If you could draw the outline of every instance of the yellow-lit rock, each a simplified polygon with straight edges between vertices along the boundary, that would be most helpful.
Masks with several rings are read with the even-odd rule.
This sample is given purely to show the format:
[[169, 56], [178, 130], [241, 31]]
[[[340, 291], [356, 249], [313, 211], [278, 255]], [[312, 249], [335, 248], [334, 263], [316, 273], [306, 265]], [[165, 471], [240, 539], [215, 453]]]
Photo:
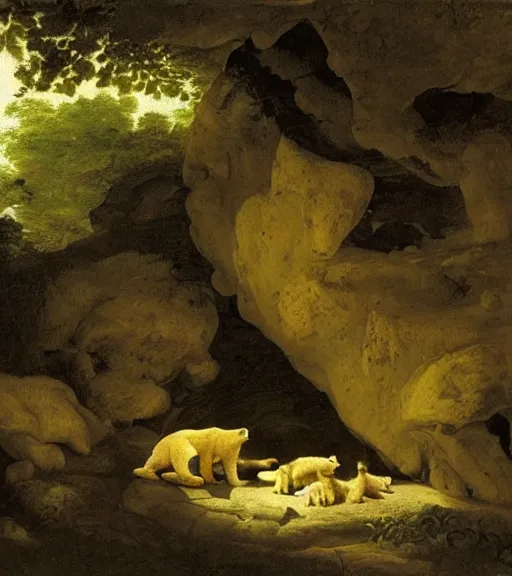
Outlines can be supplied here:
[[[511, 465], [499, 445], [499, 439], [486, 431], [484, 422], [496, 412], [510, 413], [510, 351], [512, 347], [512, 321], [508, 320], [512, 304], [506, 288], [511, 283], [512, 254], [507, 247], [473, 247], [466, 236], [427, 246], [417, 253], [397, 252], [386, 254], [339, 246], [360, 219], [373, 193], [372, 175], [360, 168], [319, 158], [282, 135], [271, 168], [269, 188], [240, 199], [230, 180], [219, 181], [216, 197], [237, 197], [236, 244], [227, 233], [223, 245], [205, 242], [216, 253], [210, 260], [218, 270], [220, 254], [225, 263], [231, 250], [238, 287], [238, 306], [241, 314], [283, 349], [294, 367], [328, 395], [343, 421], [355, 435], [377, 449], [381, 456], [404, 473], [419, 478], [429, 477], [435, 488], [463, 497], [469, 495], [492, 502], [512, 504], [512, 493], [503, 487], [503, 479], [512, 475]], [[205, 206], [190, 213], [197, 240], [216, 232], [216, 227]], [[447, 379], [459, 382], [460, 397], [457, 403], [447, 397]], [[470, 444], [462, 438], [463, 428], [475, 424], [474, 436]], [[201, 187], [191, 182], [190, 204], [200, 207], [194, 196]], [[268, 164], [262, 164], [256, 178], [263, 183]], [[197, 113], [203, 124], [209, 111], [205, 108]], [[488, 304], [490, 293], [499, 299], [499, 305]], [[477, 457], [483, 451], [501, 458]], [[474, 463], [485, 462], [485, 475]], [[458, 179], [457, 165], [449, 179]]]
[[[338, 144], [352, 146], [355, 141], [365, 149], [375, 150], [405, 166], [424, 180], [438, 186], [457, 186], [462, 176], [468, 204], [486, 195], [467, 183], [467, 168], [463, 168], [465, 150], [474, 135], [448, 126], [435, 127], [434, 133], [415, 107], [415, 99], [434, 87], [467, 95], [472, 93], [491, 94], [504, 101], [511, 99], [510, 77], [512, 70], [510, 51], [509, 12], [506, 3], [480, 3], [465, 10], [455, 10], [445, 2], [425, 3], [365, 3], [364, 9], [352, 2], [326, 1], [319, 2], [208, 2], [199, 9], [195, 3], [180, 5], [169, 12], [162, 8], [157, 14], [131, 3], [117, 9], [113, 32], [129, 35], [143, 44], [157, 39], [168, 44], [214, 52], [218, 47], [250, 37], [262, 54], [262, 61], [273, 66], [273, 70], [282, 71], [275, 58], [269, 58], [279, 38], [299, 23], [309, 22], [320, 36], [328, 52], [327, 65], [339, 78], [343, 78], [350, 90], [352, 102], [348, 102], [344, 96], [337, 98], [313, 76], [307, 74], [300, 78], [293, 74], [296, 64], [291, 68], [293, 81], [298, 89], [295, 95], [298, 105], [319, 120], [321, 131]], [[479, 215], [476, 206], [469, 209], [471, 219], [480, 230], [476, 234], [482, 238], [503, 237], [505, 224], [493, 233], [489, 228], [489, 219], [504, 220], [493, 197], [502, 193], [491, 185], [490, 196], [485, 201], [485, 212]], [[234, 277], [221, 277], [220, 250], [213, 255], [204, 231], [192, 225], [200, 248], [216, 266], [216, 282], [220, 287], [233, 287]], [[225, 255], [222, 267], [232, 266]], [[197, 26], [199, 10], [202, 26]], [[476, 179], [474, 167], [470, 180]], [[223, 196], [223, 192], [216, 190], [215, 195]]]
[[510, 386], [511, 375], [508, 370], [506, 358], [502, 351], [477, 344], [445, 354], [438, 360], [420, 368], [402, 390], [402, 416], [406, 424], [413, 426], [445, 425], [457, 429], [461, 428], [474, 421], [485, 421], [494, 413], [503, 409], [512, 404], [512, 390]]
[[212, 281], [214, 286], [221, 294], [230, 295], [236, 293], [237, 281], [233, 258], [235, 247], [234, 223], [240, 207], [248, 197], [261, 193], [266, 193], [270, 185], [270, 171], [280, 132], [274, 122], [264, 117], [258, 103], [246, 93], [244, 89], [226, 76], [220, 75], [198, 107], [184, 164], [183, 175], [184, 183], [195, 191], [188, 196], [186, 207], [192, 222], [190, 230], [194, 242], [203, 255], [216, 266]]
[[507, 506], [512, 503], [512, 487], [510, 480], [512, 469], [512, 463], [500, 447], [497, 439], [489, 434], [482, 422], [466, 426], [454, 434], [445, 434], [440, 427], [426, 437], [432, 444], [432, 451], [439, 455], [440, 470], [444, 469], [446, 477], [451, 483], [455, 479], [459, 479], [457, 490], [462, 490], [462, 494], [458, 494], [449, 486], [447, 490], [445, 486], [437, 481], [438, 477], [430, 477], [433, 486], [438, 490], [457, 495], [466, 496], [471, 496], [479, 500]]
[[0, 374], [0, 447], [17, 461], [28, 461], [33, 464], [14, 465], [6, 471], [9, 483], [26, 479], [34, 473], [34, 466], [47, 471], [64, 468], [66, 459], [59, 444], [66, 445], [79, 454], [88, 454], [94, 445], [102, 440], [107, 433], [107, 428], [97, 419], [95, 415], [79, 403], [72, 389], [64, 383], [54, 379], [42, 376], [29, 376], [22, 378], [6, 374]]
[[[328, 394], [342, 420], [360, 438], [377, 449], [384, 459], [412, 477], [428, 475], [434, 487], [460, 497], [469, 496], [492, 502], [512, 504], [512, 494], [502, 483], [512, 472], [510, 464], [495, 438], [485, 430], [485, 420], [497, 411], [510, 409], [509, 352], [512, 340], [512, 326], [501, 313], [512, 305], [512, 300], [505, 295], [512, 266], [512, 255], [506, 247], [470, 249], [455, 238], [451, 245], [426, 247], [419, 253], [398, 252], [387, 255], [353, 248], [337, 248], [360, 218], [372, 194], [372, 178], [365, 170], [315, 157], [282, 136], [273, 165], [269, 192], [252, 196], [243, 203], [236, 218], [236, 269], [238, 277], [238, 305], [242, 315], [260, 329], [284, 350], [295, 368]], [[439, 358], [465, 347], [477, 351], [481, 342], [487, 343], [496, 353], [470, 355], [453, 374], [455, 380], [465, 379], [464, 389], [452, 417], [461, 429], [474, 422], [476, 426], [472, 442], [446, 436], [451, 427], [441, 427], [435, 441], [429, 427], [442, 423], [445, 379], [435, 366]], [[415, 395], [419, 413], [402, 396], [402, 390], [421, 366], [433, 377], [429, 402]], [[483, 305], [488, 290], [499, 295], [501, 307]], [[439, 418], [423, 425], [424, 411]], [[501, 458], [478, 459], [482, 451]], [[485, 474], [474, 464], [485, 461]], [[454, 405], [445, 409], [444, 418]]]
[[203, 292], [201, 286], [181, 284], [172, 275], [170, 264], [155, 256], [146, 256], [135, 253], [125, 253], [92, 264], [78, 266], [64, 273], [48, 288], [46, 306], [42, 316], [38, 346], [41, 351], [50, 349], [66, 353], [70, 359], [73, 384], [84, 390], [88, 406], [103, 417], [114, 421], [129, 422], [141, 418], [147, 418], [166, 412], [170, 406], [170, 397], [163, 385], [174, 378], [183, 370], [197, 371], [202, 366], [201, 376], [196, 378], [196, 384], [204, 384], [217, 376], [217, 368], [208, 351], [218, 325], [217, 312], [209, 296]]
[[466, 208], [474, 230], [475, 238], [478, 242], [500, 241], [510, 237], [512, 221], [512, 200], [510, 194], [510, 189], [512, 178], [512, 147], [510, 139], [498, 133], [486, 133], [477, 136], [466, 148], [462, 156], [462, 163], [463, 169], [460, 186], [464, 196]]
[[[247, 315], [248, 306], [253, 310], [249, 316], [258, 314], [256, 309], [267, 311], [282, 308], [292, 324], [305, 325], [299, 316], [309, 314], [305, 309], [297, 310], [297, 298], [314, 301], [313, 307], [318, 305], [313, 280], [307, 292], [300, 295], [293, 294], [294, 290], [302, 290], [303, 286], [295, 282], [312, 260], [333, 256], [341, 243], [361, 217], [370, 199], [373, 189], [373, 178], [364, 170], [353, 166], [325, 160], [302, 149], [282, 136], [272, 170], [271, 190], [268, 195], [257, 195], [248, 199], [241, 208], [236, 221], [236, 235], [237, 243], [236, 262], [242, 296], [239, 304]], [[255, 300], [251, 303], [243, 295], [249, 290]], [[289, 312], [287, 300], [291, 300]]]
[[88, 390], [87, 405], [95, 413], [104, 417], [115, 416], [116, 421], [130, 422], [136, 419], [150, 418], [156, 415], [164, 413], [170, 409], [171, 405], [170, 397], [166, 390], [156, 385], [152, 381], [139, 378], [135, 379], [129, 372], [125, 373], [121, 370], [101, 372], [93, 377], [88, 383]]

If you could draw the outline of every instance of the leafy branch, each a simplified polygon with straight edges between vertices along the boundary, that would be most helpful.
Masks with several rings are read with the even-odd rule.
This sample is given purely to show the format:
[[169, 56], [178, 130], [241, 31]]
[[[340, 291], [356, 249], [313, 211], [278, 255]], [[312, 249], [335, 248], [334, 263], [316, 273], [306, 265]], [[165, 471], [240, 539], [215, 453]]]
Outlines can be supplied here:
[[21, 97], [31, 90], [62, 93], [72, 97], [82, 82], [94, 80], [97, 88], [114, 87], [120, 96], [138, 92], [160, 100], [164, 96], [171, 98], [179, 97], [183, 100], [198, 99], [201, 91], [198, 80], [190, 69], [191, 63], [183, 52], [155, 42], [142, 45], [127, 40], [115, 41], [110, 40], [109, 22], [115, 11], [115, 3], [106, 1], [101, 4], [68, 0], [58, 0], [56, 8], [41, 13], [21, 7], [0, 15], [0, 47], [4, 47], [19, 63], [15, 76], [23, 85], [17, 96]]

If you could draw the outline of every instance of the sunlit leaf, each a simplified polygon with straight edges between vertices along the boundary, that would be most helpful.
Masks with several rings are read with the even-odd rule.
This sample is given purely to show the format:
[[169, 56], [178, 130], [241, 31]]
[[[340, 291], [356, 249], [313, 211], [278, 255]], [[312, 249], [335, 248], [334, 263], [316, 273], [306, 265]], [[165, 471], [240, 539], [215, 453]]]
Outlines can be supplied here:
[[164, 84], [161, 88], [162, 93], [166, 96], [170, 98], [174, 98], [178, 96], [179, 96], [181, 91], [179, 86], [175, 83], [170, 83], [172, 84]]
[[95, 85], [98, 88], [104, 88], [109, 86], [110, 84], [110, 77], [106, 76], [104, 76], [99, 78]]
[[76, 72], [78, 74], [86, 80], [92, 79], [95, 75], [96, 71], [94, 65], [86, 59], [83, 58], [79, 60], [74, 64], [74, 69]]
[[10, 55], [18, 61], [22, 61], [24, 56], [23, 45], [16, 39], [13, 40], [7, 37], [5, 47]]
[[156, 91], [158, 88], [158, 82], [155, 80], [149, 80], [147, 84], [145, 90], [145, 94], [148, 95], [153, 95]]
[[63, 84], [63, 88], [64, 92], [67, 96], [72, 97], [75, 95], [76, 91], [76, 84], [70, 79], [66, 79]]

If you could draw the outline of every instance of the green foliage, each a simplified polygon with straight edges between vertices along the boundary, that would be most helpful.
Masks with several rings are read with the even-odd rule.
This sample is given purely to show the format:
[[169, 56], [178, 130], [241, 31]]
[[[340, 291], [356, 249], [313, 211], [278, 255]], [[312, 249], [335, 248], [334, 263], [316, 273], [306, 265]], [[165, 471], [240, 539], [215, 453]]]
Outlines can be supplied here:
[[21, 24], [13, 21], [10, 21], [8, 26], [0, 34], [0, 52], [4, 47], [12, 57], [19, 61], [22, 59], [24, 54], [23, 49], [23, 44], [26, 38], [26, 30]]
[[119, 100], [102, 94], [93, 99], [80, 98], [75, 102], [54, 106], [44, 100], [20, 99], [7, 106], [5, 114], [17, 117], [20, 126], [3, 133], [4, 154], [15, 167], [15, 171], [6, 167], [0, 170], [0, 211], [9, 206], [17, 205], [16, 212], [26, 231], [26, 236], [38, 249], [55, 250], [92, 233], [88, 216], [90, 210], [102, 203], [111, 184], [121, 175], [139, 165], [146, 165], [164, 156], [173, 156], [179, 153], [179, 144], [166, 117], [152, 112], [140, 118], [138, 130], [134, 125], [133, 114], [137, 108], [136, 98], [125, 96]]
[[154, 112], [150, 112], [143, 115], [140, 119], [138, 123], [137, 129], [142, 132], [153, 133], [162, 135], [171, 133], [171, 124], [167, 117], [161, 114]]
[[[16, 77], [23, 85], [17, 96], [21, 97], [30, 90], [58, 92], [72, 97], [82, 82], [94, 79], [97, 88], [115, 87], [121, 97], [137, 91], [158, 100], [165, 96], [172, 98], [179, 97], [184, 101], [199, 98], [201, 90], [180, 55], [168, 47], [155, 43], [140, 45], [127, 40], [115, 42], [109, 40], [108, 27], [110, 14], [97, 14], [88, 10], [80, 11], [74, 2], [62, 2], [61, 8], [49, 9], [44, 13], [31, 12], [27, 9], [17, 12], [12, 10], [3, 29], [0, 22], [0, 50], [5, 46], [11, 55], [19, 61]], [[25, 61], [23, 47], [26, 42], [29, 58]]]
[[60, 201], [73, 196], [77, 187], [81, 184], [86, 185], [88, 172], [104, 170], [112, 165], [114, 156], [122, 140], [133, 128], [132, 115], [137, 105], [134, 98], [126, 98], [118, 103], [114, 98], [104, 95], [100, 95], [92, 100], [80, 98], [74, 103], [66, 103], [56, 108], [47, 102], [29, 99], [14, 102], [7, 106], [6, 115], [14, 115], [19, 119], [20, 125], [18, 129], [7, 132], [4, 139], [5, 155], [17, 168], [28, 182], [38, 181], [38, 189], [44, 192], [47, 197], [57, 195]]
[[0, 168], [0, 212], [9, 206], [11, 206], [19, 201], [21, 192], [21, 187], [16, 182], [16, 172], [9, 167], [2, 165]]

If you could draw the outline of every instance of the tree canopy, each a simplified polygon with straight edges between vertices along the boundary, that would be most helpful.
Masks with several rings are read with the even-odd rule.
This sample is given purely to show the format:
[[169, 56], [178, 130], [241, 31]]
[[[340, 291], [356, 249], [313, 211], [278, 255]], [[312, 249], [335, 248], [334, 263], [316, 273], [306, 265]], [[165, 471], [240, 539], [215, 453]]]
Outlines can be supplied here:
[[75, 102], [55, 106], [45, 101], [27, 98], [15, 101], [7, 107], [6, 114], [17, 118], [20, 125], [2, 134], [4, 145], [4, 155], [15, 168], [5, 166], [0, 169], [0, 211], [13, 205], [17, 217], [24, 226], [27, 238], [39, 248], [45, 250], [55, 250], [91, 233], [88, 211], [102, 203], [111, 184], [123, 174], [138, 165], [145, 165], [165, 157], [178, 156], [180, 147], [179, 135], [173, 132], [169, 120], [160, 114], [150, 113], [140, 118], [139, 125], [135, 126], [133, 114], [138, 105], [134, 97], [124, 97], [118, 100], [104, 93], [93, 99], [80, 98]]
[[[55, 250], [90, 233], [89, 211], [102, 202], [110, 185], [129, 169], [178, 155], [182, 131], [192, 118], [194, 102], [199, 99], [204, 83], [186, 51], [154, 43], [139, 45], [128, 40], [112, 41], [110, 31], [117, 0], [63, 0], [32, 2], [13, 0], [6, 3], [0, 2], [0, 52], [4, 49], [19, 63], [15, 75], [22, 84], [15, 101], [8, 106], [5, 113], [18, 119], [18, 127], [2, 133], [2, 152], [15, 168], [0, 165], [0, 213], [9, 206], [24, 227], [25, 236], [39, 249]], [[137, 106], [134, 93], [142, 93], [156, 100], [168, 97], [190, 102], [188, 109], [173, 111], [175, 126], [163, 115], [151, 113], [142, 116], [136, 126], [133, 113]], [[93, 99], [81, 98], [59, 106], [30, 97], [35, 92], [55, 92], [76, 98], [78, 88], [85, 82], [93, 83], [99, 90], [106, 87], [117, 89], [118, 99], [102, 94]]]
[[[3, 47], [20, 63], [15, 76], [24, 84], [18, 96], [22, 96], [30, 90], [59, 92], [72, 97], [81, 83], [88, 80], [94, 80], [97, 88], [114, 87], [121, 96], [134, 92], [141, 92], [158, 100], [164, 96], [186, 100], [199, 98], [202, 83], [198, 77], [199, 71], [191, 72], [192, 62], [185, 51], [156, 43], [141, 45], [126, 40], [110, 41], [109, 26], [115, 10], [115, 2], [105, 0], [101, 3], [60, 0], [54, 3], [47, 3], [43, 12], [30, 8], [22, 1], [11, 4], [8, 10], [0, 11], [0, 52]], [[28, 58], [23, 47], [28, 49]]]

